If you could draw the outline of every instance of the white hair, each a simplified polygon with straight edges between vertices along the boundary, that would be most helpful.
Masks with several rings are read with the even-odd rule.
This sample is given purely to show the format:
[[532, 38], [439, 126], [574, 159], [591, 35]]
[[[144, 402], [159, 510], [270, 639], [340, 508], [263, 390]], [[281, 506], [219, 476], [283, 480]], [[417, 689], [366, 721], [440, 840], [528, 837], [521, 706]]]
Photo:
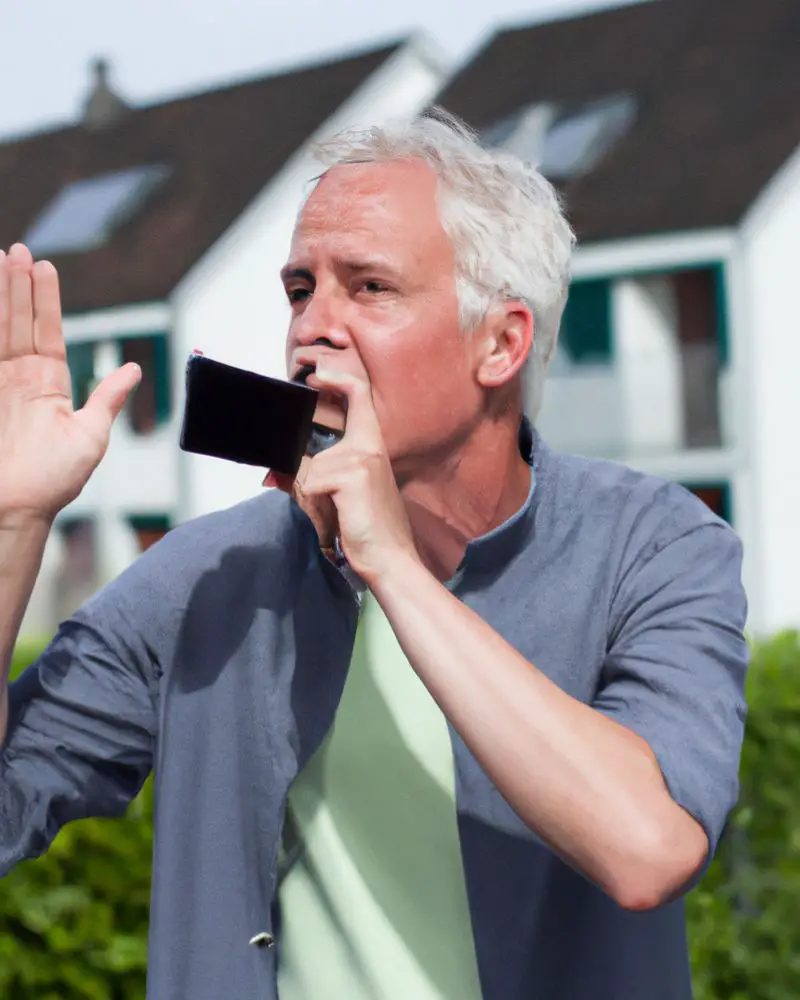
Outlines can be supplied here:
[[528, 411], [535, 418], [541, 404], [546, 371], [554, 355], [570, 277], [570, 261], [575, 238], [562, 210], [558, 194], [538, 170], [506, 151], [483, 148], [473, 131], [449, 113], [436, 109], [411, 121], [400, 120], [378, 127], [344, 131], [315, 145], [315, 156], [327, 166], [418, 158], [428, 164], [438, 175], [441, 222], [454, 247], [461, 327], [467, 332], [475, 331], [493, 305], [501, 301], [521, 301], [531, 310], [534, 322], [534, 346], [529, 360]]

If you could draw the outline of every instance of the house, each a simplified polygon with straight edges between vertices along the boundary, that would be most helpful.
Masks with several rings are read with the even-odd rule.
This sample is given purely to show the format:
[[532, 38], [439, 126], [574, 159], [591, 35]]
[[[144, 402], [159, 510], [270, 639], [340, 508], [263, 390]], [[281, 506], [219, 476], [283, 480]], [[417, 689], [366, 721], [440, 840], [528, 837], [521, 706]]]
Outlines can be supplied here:
[[417, 38], [366, 52], [145, 107], [130, 107], [111, 87], [106, 66], [100, 61], [80, 122], [0, 144], [0, 247], [22, 239], [37, 257], [51, 259], [60, 272], [68, 354], [76, 403], [82, 405], [96, 380], [126, 360], [140, 363], [144, 379], [115, 427], [108, 455], [80, 496], [58, 518], [22, 634], [50, 634], [59, 620], [178, 522], [237, 502], [261, 489], [260, 471], [179, 451], [185, 361], [195, 347], [219, 361], [283, 377], [285, 335], [289, 314], [279, 277], [300, 200], [319, 168], [308, 151], [311, 142], [344, 127], [419, 113], [443, 85], [443, 67], [428, 45]]
[[467, 120], [489, 143], [507, 147], [536, 162], [560, 189], [580, 242], [557, 355], [552, 370], [538, 427], [554, 447], [605, 457], [684, 483], [733, 524], [743, 539], [751, 628], [756, 634], [800, 625], [800, 388], [800, 311], [797, 306], [800, 252], [800, 4], [791, 0], [654, 0], [578, 17], [498, 32], [448, 83], [436, 101]]

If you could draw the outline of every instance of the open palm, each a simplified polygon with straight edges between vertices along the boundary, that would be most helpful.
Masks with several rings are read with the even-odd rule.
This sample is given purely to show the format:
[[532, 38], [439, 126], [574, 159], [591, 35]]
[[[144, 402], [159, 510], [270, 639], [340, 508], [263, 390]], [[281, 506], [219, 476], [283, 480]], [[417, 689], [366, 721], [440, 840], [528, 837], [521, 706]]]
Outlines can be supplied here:
[[127, 364], [104, 379], [81, 410], [74, 411], [62, 326], [58, 275], [50, 262], [34, 262], [27, 248], [17, 243], [7, 254], [0, 250], [0, 514], [26, 513], [51, 518], [79, 494], [107, 449], [112, 424], [141, 375], [137, 365]]

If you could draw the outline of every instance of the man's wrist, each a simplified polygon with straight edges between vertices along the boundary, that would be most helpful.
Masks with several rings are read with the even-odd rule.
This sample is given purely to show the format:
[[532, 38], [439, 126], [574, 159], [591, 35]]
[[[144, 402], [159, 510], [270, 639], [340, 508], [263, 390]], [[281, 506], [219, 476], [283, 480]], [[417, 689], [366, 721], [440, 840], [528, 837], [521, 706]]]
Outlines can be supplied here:
[[0, 510], [0, 538], [4, 535], [33, 536], [41, 534], [48, 534], [52, 527], [54, 518], [50, 515], [27, 508], [15, 508], [8, 510]]
[[17, 578], [19, 574], [25, 575], [27, 567], [35, 564], [37, 573], [52, 526], [53, 520], [28, 512], [12, 511], [14, 512], [0, 512], [0, 579]]
[[381, 600], [382, 596], [412, 588], [422, 579], [433, 578], [416, 553], [404, 550], [400, 550], [389, 555], [381, 567], [362, 576], [364, 582], [377, 599]]

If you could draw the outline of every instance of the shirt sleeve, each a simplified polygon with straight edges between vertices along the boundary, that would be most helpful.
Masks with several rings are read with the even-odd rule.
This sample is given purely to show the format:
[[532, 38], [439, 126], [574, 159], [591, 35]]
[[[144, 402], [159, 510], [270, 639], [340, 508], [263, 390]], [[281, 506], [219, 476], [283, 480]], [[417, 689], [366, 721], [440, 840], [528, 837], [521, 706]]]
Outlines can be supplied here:
[[77, 614], [63, 624], [44, 654], [9, 687], [9, 725], [0, 757], [0, 876], [20, 860], [44, 853], [64, 823], [90, 816], [120, 816], [140, 789], [151, 770], [157, 718], [154, 659], [145, 636], [144, 623], [153, 619], [155, 609], [147, 607], [145, 582], [138, 566], [91, 599]]
[[748, 608], [741, 580], [741, 543], [733, 531], [722, 522], [709, 521], [688, 529], [669, 541], [655, 545], [624, 574], [615, 599], [614, 626], [594, 705], [598, 710], [643, 737], [655, 754], [671, 796], [701, 824], [707, 834], [712, 857], [729, 812], [738, 798], [738, 771], [746, 714], [744, 687], [749, 652], [743, 632]]

